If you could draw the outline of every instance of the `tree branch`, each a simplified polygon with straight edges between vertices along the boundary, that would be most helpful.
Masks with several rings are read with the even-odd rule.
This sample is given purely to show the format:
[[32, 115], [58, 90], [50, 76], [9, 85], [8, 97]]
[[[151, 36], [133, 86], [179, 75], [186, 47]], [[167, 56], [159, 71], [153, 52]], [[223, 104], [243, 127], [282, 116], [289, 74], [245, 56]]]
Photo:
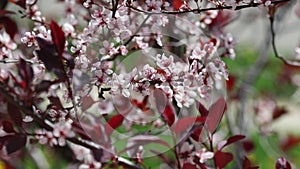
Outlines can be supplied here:
[[[138, 12], [142, 12], [142, 13], [154, 15], [167, 14], [172, 14], [170, 15], [178, 14], [182, 14], [193, 13], [198, 14], [207, 11], [217, 10], [218, 11], [226, 9], [232, 9], [236, 11], [241, 10], [247, 8], [257, 7], [263, 4], [259, 3], [254, 3], [242, 5], [239, 5], [234, 8], [234, 6], [223, 6], [215, 7], [200, 9], [194, 9], [182, 11], [167, 11], [163, 10], [159, 12], [151, 12], [137, 8], [137, 7], [132, 6], [132, 4], [127, 3], [127, 7], [132, 9]], [[274, 5], [282, 3], [292, 1], [290, 0], [279, 0], [277, 1], [272, 1], [271, 3]]]

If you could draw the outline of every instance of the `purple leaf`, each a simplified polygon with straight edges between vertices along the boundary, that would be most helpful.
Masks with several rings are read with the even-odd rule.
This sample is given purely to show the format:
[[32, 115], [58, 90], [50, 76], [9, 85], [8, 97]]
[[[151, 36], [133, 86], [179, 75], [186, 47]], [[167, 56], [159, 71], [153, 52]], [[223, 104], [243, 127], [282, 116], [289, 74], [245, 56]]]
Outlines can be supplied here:
[[6, 15], [7, 14], [17, 14], [15, 12], [7, 10], [0, 9], [0, 17], [2, 17]]
[[39, 59], [43, 62], [47, 70], [54, 73], [58, 78], [62, 80], [66, 80], [67, 77], [66, 74], [63, 63], [62, 58], [57, 51], [54, 45], [44, 39], [37, 37], [36, 36], [36, 41], [37, 41], [40, 48], [40, 49], [36, 51]]
[[218, 126], [221, 121], [225, 111], [226, 111], [226, 103], [223, 97], [221, 97], [210, 107], [208, 116], [207, 117], [206, 123], [205, 123], [209, 132], [213, 134], [216, 130]]
[[251, 162], [246, 156], [243, 162], [243, 169], [257, 169], [260, 168], [256, 166], [252, 166]]
[[184, 163], [182, 169], [199, 169], [196, 167], [197, 166], [190, 163]]
[[10, 103], [7, 103], [7, 110], [10, 117], [13, 121], [13, 122], [19, 126], [23, 125], [22, 124], [22, 114], [18, 108]]
[[15, 131], [13, 125], [10, 121], [2, 121], [3, 130], [8, 133], [15, 133]]
[[16, 23], [15, 22], [15, 21], [8, 17], [4, 16], [3, 16], [1, 17], [0, 18], [0, 27], [2, 27], [3, 26], [8, 34], [9, 34], [10, 38], [13, 39], [14, 37], [18, 32], [18, 28]]
[[38, 84], [35, 86], [35, 92], [40, 93], [40, 92], [44, 92], [48, 91], [48, 90], [50, 87], [52, 85], [58, 82], [59, 81], [52, 81], [44, 80], [42, 81]]
[[64, 52], [65, 44], [65, 39], [66, 41], [64, 33], [62, 29], [56, 22], [52, 20], [50, 24], [51, 36], [57, 52], [58, 52], [59, 56], [62, 56], [63, 50]]
[[198, 110], [202, 117], [203, 116], [207, 116], [209, 112], [201, 102], [197, 102], [197, 104]]
[[225, 167], [227, 164], [233, 160], [233, 155], [231, 153], [225, 152], [217, 151], [214, 156], [214, 159], [217, 167], [221, 169]]
[[291, 165], [290, 164], [284, 157], [280, 157], [276, 162], [276, 169], [291, 169]]
[[53, 106], [57, 107], [57, 108], [62, 110], [63, 109], [64, 109], [62, 104], [59, 98], [57, 97], [52, 96], [48, 97], [48, 98], [51, 104], [49, 105]]
[[192, 128], [194, 126], [192, 125], [204, 123], [206, 119], [205, 117], [185, 117], [180, 119], [176, 122], [176, 123], [172, 128], [172, 129], [175, 133], [177, 135]]
[[13, 136], [6, 140], [6, 142], [5, 147], [8, 155], [15, 152], [19, 150], [25, 146], [27, 141], [27, 137], [24, 135], [13, 135]]
[[162, 116], [164, 120], [169, 125], [167, 126], [172, 126], [175, 120], [175, 114], [173, 109], [170, 103], [166, 103], [168, 104], [166, 105], [164, 110], [162, 114]]
[[219, 142], [218, 146], [218, 150], [221, 150], [225, 147], [231, 144], [240, 140], [244, 139], [246, 137], [243, 135], [233, 135], [235, 136], [231, 136], [229, 139], [221, 141], [222, 142]]
[[17, 5], [24, 9], [26, 9], [26, 0], [8, 0], [8, 1]]
[[18, 68], [18, 72], [21, 77], [22, 81], [23, 79], [24, 84], [24, 88], [30, 87], [32, 81], [34, 76], [32, 67], [23, 59], [21, 58], [17, 66]]

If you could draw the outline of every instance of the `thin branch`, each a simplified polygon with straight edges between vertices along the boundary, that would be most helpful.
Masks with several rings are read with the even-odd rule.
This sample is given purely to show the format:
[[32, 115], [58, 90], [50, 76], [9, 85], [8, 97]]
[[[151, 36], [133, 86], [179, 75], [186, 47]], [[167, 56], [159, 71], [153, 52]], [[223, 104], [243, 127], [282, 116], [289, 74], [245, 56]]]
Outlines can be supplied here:
[[[239, 5], [234, 8], [234, 6], [221, 6], [208, 8], [200, 9], [194, 9], [182, 11], [167, 11], [163, 10], [159, 12], [152, 12], [137, 8], [137, 7], [132, 6], [132, 4], [127, 3], [127, 7], [132, 9], [138, 12], [142, 12], [142, 13], [154, 15], [167, 14], [172, 14], [170, 15], [178, 14], [182, 14], [193, 13], [198, 14], [207, 11], [217, 10], [218, 11], [226, 9], [232, 9], [236, 11], [239, 10], [247, 8], [257, 7], [263, 4], [259, 3], [254, 3], [242, 5]], [[292, 1], [290, 0], [278, 0], [280, 1], [276, 1], [270, 2], [274, 5], [282, 3]]]
[[274, 18], [275, 17], [271, 16], [269, 18], [270, 23], [270, 27], [272, 36], [272, 47], [276, 58], [277, 58], [284, 62], [285, 64], [295, 66], [300, 66], [300, 62], [298, 61], [288, 60], [284, 58], [284, 57], [280, 55], [277, 49], [276, 42], [276, 35], [274, 27]]

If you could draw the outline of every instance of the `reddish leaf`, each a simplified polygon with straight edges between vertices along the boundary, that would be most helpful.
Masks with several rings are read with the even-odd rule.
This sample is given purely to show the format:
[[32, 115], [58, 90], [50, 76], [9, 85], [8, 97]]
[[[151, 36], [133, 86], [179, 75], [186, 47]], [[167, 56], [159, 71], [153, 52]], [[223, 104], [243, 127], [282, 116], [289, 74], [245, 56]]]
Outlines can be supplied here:
[[82, 101], [81, 107], [82, 111], [85, 111], [91, 107], [95, 102], [91, 96], [87, 96], [83, 97], [81, 101]]
[[13, 135], [13, 136], [6, 140], [6, 142], [5, 147], [8, 155], [15, 152], [19, 150], [25, 146], [27, 141], [27, 137], [24, 135]]
[[207, 116], [209, 112], [202, 103], [198, 102], [197, 103], [198, 110], [202, 117], [203, 116]]
[[43, 92], [49, 91], [48, 90], [50, 87], [52, 85], [58, 82], [59, 81], [52, 81], [44, 80], [42, 81], [38, 84], [35, 86], [35, 90], [34, 91], [38, 93]]
[[30, 86], [33, 79], [34, 73], [33, 75], [33, 70], [31, 66], [31, 65], [28, 64], [25, 60], [21, 58], [17, 66], [18, 68], [18, 72], [21, 77], [21, 79], [25, 82], [25, 86], [24, 87], [26, 88]]
[[234, 87], [236, 82], [236, 78], [234, 76], [230, 75], [229, 74], [228, 80], [226, 82], [226, 87], [228, 91], [231, 91]]
[[24, 9], [26, 9], [26, 0], [8, 0], [8, 1], [17, 5], [23, 8]]
[[218, 150], [221, 150], [225, 147], [233, 143], [241, 140], [245, 138], [245, 136], [243, 135], [233, 135], [235, 136], [231, 136], [229, 139], [219, 142], [218, 146]]
[[214, 133], [216, 130], [218, 126], [221, 121], [225, 111], [226, 111], [226, 103], [223, 97], [221, 97], [210, 107], [208, 116], [207, 117], [206, 123], [205, 123], [209, 132], [212, 133]]
[[199, 169], [196, 167], [197, 166], [190, 163], [184, 163], [182, 169]]
[[18, 32], [17, 24], [11, 19], [9, 17], [3, 16], [4, 17], [0, 17], [0, 27], [4, 27], [6, 32], [7, 32], [12, 40], [14, 37]]
[[7, 10], [0, 9], [0, 17], [2, 17], [6, 15], [7, 14], [17, 14], [15, 12]]
[[106, 123], [105, 128], [105, 130], [108, 135], [112, 135], [111, 134], [113, 131], [115, 129], [122, 125], [124, 119], [124, 115], [120, 114], [114, 116]]
[[2, 123], [3, 129], [5, 132], [10, 133], [15, 133], [15, 131], [13, 125], [10, 121], [3, 121]]
[[214, 156], [214, 159], [217, 167], [221, 169], [225, 167], [227, 164], [233, 160], [233, 155], [231, 153], [225, 152], [217, 151]]
[[199, 142], [203, 142], [203, 141], [200, 136], [201, 136], [202, 130], [203, 130], [203, 126], [199, 126], [196, 130], [195, 128], [195, 131], [192, 132], [191, 136], [195, 141]]
[[9, 115], [13, 122], [19, 126], [23, 125], [22, 124], [22, 114], [19, 109], [15, 106], [9, 103], [7, 103], [7, 110]]
[[206, 118], [204, 117], [185, 117], [180, 119], [179, 119], [172, 128], [172, 131], [174, 131], [176, 135], [177, 135], [185, 131], [187, 131], [193, 127], [193, 125], [201, 124], [205, 122]]
[[273, 118], [274, 120], [278, 118], [287, 113], [288, 113], [287, 109], [284, 107], [279, 107], [277, 105], [273, 112]]
[[243, 169], [257, 169], [260, 168], [256, 166], [252, 166], [251, 162], [246, 156], [243, 162]]
[[177, 10], [175, 11], [179, 10], [182, 5], [184, 5], [184, 4], [183, 0], [173, 0], [173, 6], [174, 10]]
[[283, 151], [287, 151], [287, 150], [292, 148], [297, 145], [300, 144], [300, 137], [290, 136], [280, 145], [282, 146], [280, 146]]
[[52, 20], [50, 24], [51, 36], [54, 44], [56, 48], [57, 53], [58, 51], [59, 56], [61, 56], [64, 50], [65, 46], [65, 39], [66, 41], [64, 33], [62, 29], [56, 22]]
[[36, 37], [36, 41], [37, 41], [40, 48], [40, 49], [36, 51], [37, 54], [39, 59], [43, 62], [47, 70], [54, 73], [58, 78], [62, 80], [66, 80], [67, 78], [63, 63], [62, 58], [58, 53], [55, 46], [51, 43], [42, 38]]
[[284, 157], [280, 157], [276, 162], [276, 169], [291, 169], [291, 165], [290, 164]]
[[149, 107], [147, 107], [148, 100], [149, 96], [145, 96], [143, 100], [141, 101], [143, 102], [137, 102], [139, 101], [134, 99], [130, 101], [132, 102], [131, 103], [143, 111], [145, 111], [149, 110]]
[[54, 106], [61, 110], [64, 109], [64, 108], [59, 98], [57, 97], [52, 96], [48, 97], [48, 98], [50, 102], [50, 106]]
[[162, 114], [162, 116], [164, 120], [169, 125], [167, 126], [172, 126], [175, 120], [175, 114], [173, 109], [170, 103], [167, 103], [167, 104]]
[[254, 145], [252, 141], [247, 140], [242, 142], [244, 150], [248, 153], [252, 151], [253, 151], [254, 147]]

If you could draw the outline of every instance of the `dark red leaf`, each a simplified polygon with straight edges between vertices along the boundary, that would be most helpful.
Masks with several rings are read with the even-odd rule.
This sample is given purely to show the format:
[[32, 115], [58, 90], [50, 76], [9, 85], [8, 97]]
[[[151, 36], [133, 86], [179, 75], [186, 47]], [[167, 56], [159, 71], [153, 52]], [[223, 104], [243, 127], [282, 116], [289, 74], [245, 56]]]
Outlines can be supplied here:
[[197, 125], [204, 123], [206, 119], [205, 117], [185, 117], [180, 119], [179, 119], [172, 128], [172, 132], [173, 130], [177, 136], [178, 135], [183, 132], [186, 131], [187, 131], [193, 127], [193, 126], [199, 124]]
[[149, 107], [147, 107], [148, 100], [149, 96], [145, 96], [143, 100], [141, 101], [143, 102], [137, 102], [139, 101], [134, 99], [130, 101], [132, 102], [131, 103], [143, 111], [145, 111], [149, 110]]
[[10, 133], [15, 133], [15, 131], [13, 125], [10, 121], [3, 121], [2, 123], [3, 129], [5, 132]]
[[210, 133], [214, 133], [216, 130], [218, 126], [221, 121], [225, 111], [226, 111], [226, 103], [223, 97], [221, 97], [210, 107], [208, 116], [205, 124], [207, 128]]
[[47, 70], [54, 73], [58, 78], [62, 80], [66, 80], [67, 78], [63, 63], [62, 58], [58, 53], [54, 45], [44, 39], [37, 37], [36, 36], [36, 41], [37, 41], [40, 48], [40, 49], [36, 51], [37, 54], [39, 59], [43, 62]]
[[20, 110], [15, 106], [10, 103], [7, 103], [7, 110], [9, 115], [13, 122], [19, 126], [23, 125], [22, 124], [22, 114]]
[[248, 140], [244, 141], [242, 143], [244, 150], [248, 153], [252, 151], [253, 151], [254, 147], [254, 143], [252, 141]]
[[230, 75], [229, 74], [228, 80], [226, 82], [226, 87], [228, 91], [231, 91], [234, 87], [236, 82], [236, 78], [234, 76]]
[[287, 113], [288, 113], [287, 109], [284, 107], [279, 107], [277, 105], [273, 112], [273, 118], [274, 120], [278, 118]]
[[167, 126], [172, 126], [175, 120], [175, 114], [173, 109], [170, 103], [167, 103], [167, 104], [162, 114], [162, 116], [164, 120], [169, 125]]
[[40, 92], [44, 92], [48, 91], [48, 90], [50, 87], [52, 85], [58, 82], [56, 81], [52, 81], [44, 80], [40, 82], [40, 83], [35, 86], [35, 92], [40, 93]]
[[173, 0], [173, 6], [174, 10], [177, 10], [175, 11], [179, 10], [182, 5], [184, 5], [184, 4], [183, 0]]
[[124, 119], [124, 115], [120, 114], [114, 116], [106, 123], [105, 128], [105, 130], [108, 135], [112, 135], [111, 134], [113, 131], [115, 129], [122, 125]]
[[24, 9], [26, 9], [26, 0], [8, 0], [8, 1], [17, 5], [23, 8]]
[[192, 132], [191, 136], [194, 140], [198, 142], [202, 142], [203, 140], [201, 136], [202, 130], [203, 130], [203, 126], [200, 126]]
[[2, 17], [8, 14], [17, 14], [15, 12], [7, 10], [0, 9], [0, 17]]
[[199, 169], [196, 167], [197, 166], [190, 163], [184, 163], [182, 169]]
[[243, 162], [243, 169], [257, 169], [260, 168], [256, 166], [252, 166], [251, 162], [246, 156]]
[[50, 24], [50, 27], [52, 40], [54, 44], [59, 55], [60, 56], [62, 56], [63, 50], [64, 52], [65, 45], [65, 41], [66, 41], [64, 33], [62, 29], [56, 22], [52, 20]]
[[6, 140], [6, 142], [5, 147], [8, 155], [17, 151], [24, 147], [26, 145], [27, 139], [26, 135], [13, 135], [13, 136]]
[[12, 40], [14, 37], [18, 32], [17, 24], [10, 18], [5, 16], [1, 17], [0, 18], [0, 27], [4, 27], [6, 31], [9, 35]]
[[225, 167], [227, 164], [233, 160], [233, 155], [231, 153], [225, 152], [217, 151], [214, 156], [214, 159], [217, 167], [221, 169]]
[[202, 117], [203, 116], [207, 116], [209, 112], [206, 108], [201, 102], [197, 102], [197, 104], [198, 110]]
[[280, 157], [276, 162], [276, 169], [291, 169], [291, 165], [290, 164], [284, 157]]
[[52, 96], [48, 97], [48, 98], [50, 102], [50, 106], [54, 106], [61, 110], [64, 109], [62, 104], [59, 98], [57, 97]]
[[292, 148], [297, 145], [300, 144], [300, 137], [290, 136], [289, 136], [280, 146], [283, 151], [287, 151], [287, 150]]
[[231, 136], [229, 139], [219, 142], [218, 146], [218, 150], [220, 150], [229, 145], [233, 143], [241, 140], [245, 138], [245, 136], [243, 135], [233, 135], [235, 136]]
[[28, 64], [25, 60], [21, 58], [17, 66], [18, 68], [18, 72], [21, 77], [21, 79], [25, 82], [25, 86], [24, 86], [25, 88], [30, 87], [32, 81], [34, 76], [33, 71], [33, 70], [30, 64]]

